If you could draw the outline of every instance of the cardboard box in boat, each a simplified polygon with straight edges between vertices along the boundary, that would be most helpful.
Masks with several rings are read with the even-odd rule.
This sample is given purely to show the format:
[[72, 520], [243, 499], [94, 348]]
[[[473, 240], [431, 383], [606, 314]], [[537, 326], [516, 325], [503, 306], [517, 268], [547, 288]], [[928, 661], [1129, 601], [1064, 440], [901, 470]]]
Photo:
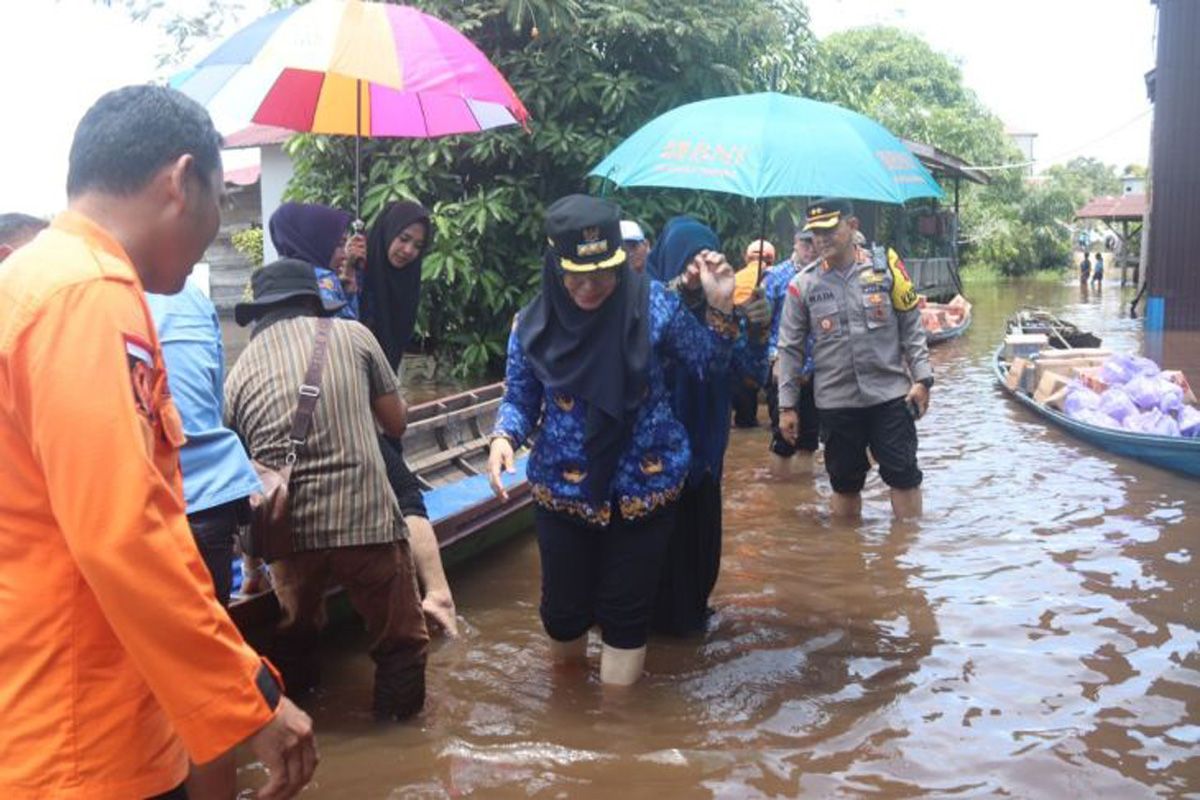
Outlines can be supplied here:
[[1066, 392], [1071, 382], [1070, 378], [1062, 374], [1046, 370], [1039, 378], [1034, 396], [1036, 402], [1057, 408], [1061, 408], [1062, 402], [1065, 398]]
[[1038, 358], [1034, 361], [1036, 372], [1036, 382], [1040, 385], [1042, 376], [1050, 372], [1066, 376], [1072, 376], [1076, 369], [1100, 368], [1108, 356], [1094, 356], [1065, 359], [1061, 358], [1051, 359]]
[[1010, 390], [1023, 392], [1032, 395], [1036, 388], [1034, 365], [1029, 359], [1017, 358], [1012, 361], [1006, 376], [1006, 384]]
[[1090, 366], [1086, 367], [1076, 367], [1072, 369], [1071, 374], [1074, 379], [1084, 386], [1099, 394], [1104, 392], [1108, 387], [1101, 375], [1103, 369], [1099, 366]]
[[1075, 348], [1065, 349], [1049, 348], [1038, 352], [1038, 359], [1048, 360], [1098, 359], [1101, 364], [1114, 354], [1111, 350], [1104, 348]]
[[1044, 334], [1008, 334], [1004, 341], [1004, 359], [1011, 362], [1014, 358], [1030, 358], [1048, 346], [1049, 340]]

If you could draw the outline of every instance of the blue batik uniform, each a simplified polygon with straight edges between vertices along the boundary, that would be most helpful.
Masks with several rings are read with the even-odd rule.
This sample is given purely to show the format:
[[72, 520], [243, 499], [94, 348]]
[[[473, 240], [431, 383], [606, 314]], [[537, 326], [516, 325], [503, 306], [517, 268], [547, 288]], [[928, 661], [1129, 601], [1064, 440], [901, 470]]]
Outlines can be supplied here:
[[505, 394], [497, 414], [494, 432], [522, 444], [540, 427], [526, 468], [536, 502], [544, 509], [568, 515], [600, 528], [610, 523], [614, 501], [623, 520], [641, 519], [677, 500], [688, 474], [691, 456], [687, 433], [673, 413], [664, 370], [667, 357], [702, 380], [727, 373], [738, 327], [731, 317], [710, 311], [707, 326], [697, 320], [676, 295], [654, 281], [649, 287], [650, 354], [645, 399], [637, 411], [630, 440], [619, 461], [607, 502], [593, 503], [585, 485], [588, 467], [584, 444], [588, 405], [571, 394], [546, 387], [538, 380], [514, 330], [508, 343]]
[[[767, 275], [763, 282], [765, 296], [772, 308], [772, 316], [768, 349], [768, 357], [771, 362], [776, 361], [780, 323], [788, 286], [799, 270], [790, 258], [775, 266]], [[814, 339], [811, 333], [805, 343], [805, 358], [799, 375], [808, 376], [812, 374], [814, 367], [812, 355]]]
[[326, 268], [314, 266], [319, 291], [323, 299], [346, 303], [335, 316], [342, 318], [355, 320], [359, 320], [359, 295], [347, 293], [336, 273]]

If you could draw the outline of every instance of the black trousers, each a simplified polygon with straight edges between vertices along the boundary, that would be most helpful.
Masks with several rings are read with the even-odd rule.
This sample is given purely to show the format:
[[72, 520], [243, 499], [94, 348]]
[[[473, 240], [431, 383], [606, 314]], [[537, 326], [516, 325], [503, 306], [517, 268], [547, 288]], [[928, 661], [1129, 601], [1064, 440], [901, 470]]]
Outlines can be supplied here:
[[238, 530], [239, 523], [244, 517], [243, 507], [247, 501], [243, 498], [211, 508], [189, 514], [188, 522], [203, 560], [212, 578], [217, 599], [224, 607], [229, 605], [232, 583], [232, 565], [234, 554], [234, 543]]
[[378, 438], [389, 482], [397, 498], [403, 517], [415, 516], [428, 519], [428, 513], [424, 502], [420, 484], [405, 462], [401, 440], [381, 434]]
[[537, 508], [535, 516], [542, 570], [541, 618], [547, 634], [556, 641], [571, 641], [585, 634], [594, 624], [600, 627], [603, 643], [616, 648], [633, 649], [645, 645], [652, 606], [668, 538], [674, 525], [675, 509], [673, 505], [647, 519], [627, 522], [617, 515], [607, 528], [599, 529], [587, 526], [568, 517]]
[[731, 388], [731, 401], [733, 409], [734, 426], [741, 428], [757, 427], [758, 423], [758, 387], [754, 385], [748, 385], [743, 379], [732, 377], [733, 384]]
[[708, 601], [717, 580], [720, 568], [723, 535], [720, 483], [708, 474], [696, 483], [686, 486], [678, 503], [678, 510], [659, 577], [651, 628], [656, 632], [672, 635], [687, 635], [703, 631], [708, 617]]

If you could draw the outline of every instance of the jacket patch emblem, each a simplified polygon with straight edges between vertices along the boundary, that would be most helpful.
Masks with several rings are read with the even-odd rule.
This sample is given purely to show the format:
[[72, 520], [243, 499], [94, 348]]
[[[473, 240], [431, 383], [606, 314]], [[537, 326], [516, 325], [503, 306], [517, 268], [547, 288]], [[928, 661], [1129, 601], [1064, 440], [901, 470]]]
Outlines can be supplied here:
[[555, 405], [561, 410], [568, 413], [573, 410], [575, 403], [574, 398], [569, 395], [562, 393], [557, 393], [554, 398]]
[[154, 394], [156, 378], [153, 354], [153, 346], [146, 340], [131, 334], [122, 334], [129, 372], [133, 397], [138, 413], [150, 421], [154, 421], [156, 417], [156, 406]]
[[583, 482], [587, 475], [586, 471], [574, 467], [570, 467], [562, 471], [562, 476], [565, 481], [574, 485], [577, 485]]

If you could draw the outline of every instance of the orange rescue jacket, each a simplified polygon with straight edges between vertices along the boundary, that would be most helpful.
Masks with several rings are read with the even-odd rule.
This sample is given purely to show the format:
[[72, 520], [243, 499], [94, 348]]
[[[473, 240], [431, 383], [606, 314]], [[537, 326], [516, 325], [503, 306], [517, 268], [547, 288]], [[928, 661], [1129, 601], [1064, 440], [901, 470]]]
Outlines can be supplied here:
[[29, 798], [128, 798], [153, 796], [179, 785], [187, 774], [189, 754], [197, 762], [209, 761], [261, 728], [272, 717], [278, 689], [259, 656], [246, 644], [218, 602], [186, 521], [178, 454], [183, 435], [177, 411], [169, 395], [157, 337], [131, 261], [113, 237], [83, 216], [69, 211], [0, 267], [0, 797], [10, 800]]

